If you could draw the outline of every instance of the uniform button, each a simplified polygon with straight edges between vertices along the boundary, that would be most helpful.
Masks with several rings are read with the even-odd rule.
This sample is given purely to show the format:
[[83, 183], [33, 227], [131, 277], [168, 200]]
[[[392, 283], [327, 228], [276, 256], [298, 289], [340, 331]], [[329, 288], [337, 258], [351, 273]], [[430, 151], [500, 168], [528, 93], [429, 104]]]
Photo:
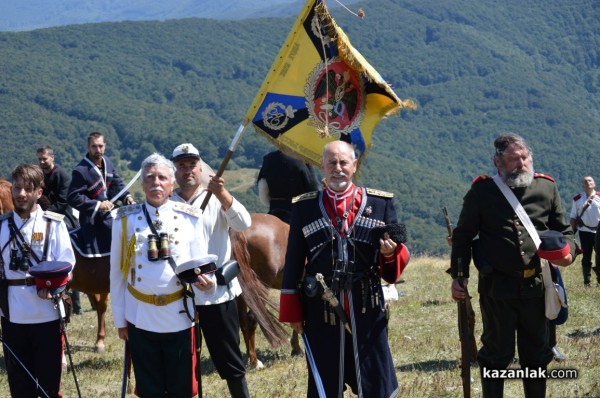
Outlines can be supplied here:
[[179, 286], [181, 284], [180, 281], [176, 281], [176, 285]]
[[141, 277], [138, 277], [137, 280], [139, 282], [141, 282]]
[[140, 228], [136, 228], [136, 232], [140, 232]]
[[174, 244], [177, 245], [179, 244], [179, 241], [175, 241]]
[[175, 228], [174, 231], [177, 232], [179, 231], [179, 228]]
[[174, 217], [174, 220], [177, 220], [178, 216], [176, 214]]
[[518, 231], [518, 236], [521, 236], [522, 234], [522, 232], [520, 231]]
[[525, 254], [525, 252], [523, 251], [521, 251], [521, 256], [524, 256]]
[[520, 225], [519, 221], [515, 221], [515, 225]]
[[524, 241], [520, 240], [519, 243], [521, 245], [525, 244], [524, 243]]
[[142, 264], [138, 264], [138, 269], [142, 269], [143, 265], [142, 267]]
[[142, 220], [142, 217], [140, 216], [138, 216], [138, 220]]

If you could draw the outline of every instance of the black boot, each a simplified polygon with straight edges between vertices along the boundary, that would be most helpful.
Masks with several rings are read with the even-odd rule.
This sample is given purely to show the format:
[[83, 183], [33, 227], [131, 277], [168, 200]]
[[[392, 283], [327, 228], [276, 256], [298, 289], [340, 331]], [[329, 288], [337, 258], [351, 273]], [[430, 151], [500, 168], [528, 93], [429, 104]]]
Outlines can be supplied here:
[[483, 378], [483, 370], [484, 369], [480, 368], [481, 379], [482, 393], [482, 398], [503, 398], [504, 383], [504, 379], [499, 379]]
[[523, 379], [524, 395], [525, 398], [545, 398], [546, 394], [546, 379], [541, 378], [539, 379]]
[[245, 376], [240, 377], [242, 378], [235, 378], [227, 379], [227, 384], [232, 398], [251, 398], [249, 393]]

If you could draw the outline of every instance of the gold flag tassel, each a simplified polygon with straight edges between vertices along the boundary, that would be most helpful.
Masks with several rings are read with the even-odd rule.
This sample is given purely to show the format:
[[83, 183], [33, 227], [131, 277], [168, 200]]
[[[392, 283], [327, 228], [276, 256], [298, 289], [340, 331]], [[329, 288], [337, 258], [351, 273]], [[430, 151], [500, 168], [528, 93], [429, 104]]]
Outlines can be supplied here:
[[127, 238], [127, 217], [123, 217], [122, 220], [121, 248], [120, 265], [120, 271], [122, 272], [124, 280], [127, 280], [128, 274], [129, 269], [131, 264], [131, 260], [135, 251], [136, 237], [135, 232], [132, 236], [128, 243]]

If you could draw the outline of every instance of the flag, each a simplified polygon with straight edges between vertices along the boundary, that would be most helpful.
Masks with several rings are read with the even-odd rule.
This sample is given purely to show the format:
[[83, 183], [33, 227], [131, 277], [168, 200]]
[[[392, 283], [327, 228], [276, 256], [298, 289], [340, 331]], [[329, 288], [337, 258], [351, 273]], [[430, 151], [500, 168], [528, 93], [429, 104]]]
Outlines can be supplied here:
[[343, 30], [336, 25], [323, 0], [308, 0], [282, 47], [245, 117], [245, 124], [252, 123], [257, 133], [265, 137], [284, 152], [292, 153], [310, 163], [320, 166], [323, 147], [329, 141], [342, 140], [353, 144], [360, 165], [371, 145], [372, 131], [382, 118], [398, 112], [402, 108], [416, 108], [411, 100], [401, 101], [380, 75], [352, 45]]

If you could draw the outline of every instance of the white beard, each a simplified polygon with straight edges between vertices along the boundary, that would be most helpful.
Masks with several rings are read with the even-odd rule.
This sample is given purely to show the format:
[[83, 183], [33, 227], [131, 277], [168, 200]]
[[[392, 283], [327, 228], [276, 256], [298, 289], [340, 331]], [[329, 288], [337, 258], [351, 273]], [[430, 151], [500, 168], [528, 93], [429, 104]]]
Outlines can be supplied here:
[[507, 186], [517, 188], [530, 186], [532, 182], [534, 177], [534, 171], [532, 167], [529, 171], [518, 173], [509, 173], [503, 170], [502, 178], [504, 182], [505, 182]]

